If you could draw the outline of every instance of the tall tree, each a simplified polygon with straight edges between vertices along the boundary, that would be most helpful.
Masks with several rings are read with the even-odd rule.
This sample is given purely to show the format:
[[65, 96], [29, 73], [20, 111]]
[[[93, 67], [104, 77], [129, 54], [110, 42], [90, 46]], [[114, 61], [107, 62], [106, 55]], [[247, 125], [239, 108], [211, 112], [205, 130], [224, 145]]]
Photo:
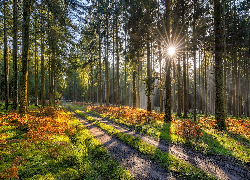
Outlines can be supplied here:
[[117, 68], [116, 71], [117, 89], [117, 105], [120, 106], [121, 106], [121, 102], [120, 98], [121, 94], [120, 83], [119, 68], [120, 61], [119, 60], [119, 39], [118, 34], [119, 30], [118, 25], [118, 21], [119, 15], [118, 17], [119, 10], [116, 5], [115, 14], [115, 23], [116, 29], [115, 27], [116, 31], [116, 60], [117, 58], [116, 65]]
[[222, 60], [223, 55], [223, 51], [222, 46], [223, 48], [222, 39], [223, 41], [221, 14], [221, 2], [219, 1], [214, 1], [214, 18], [215, 38], [215, 94], [216, 92], [215, 101], [215, 117], [217, 121], [217, 128], [220, 130], [224, 130], [226, 126], [225, 125], [224, 103], [223, 86], [223, 68], [222, 63], [223, 65], [223, 58]]
[[197, 81], [196, 72], [196, 52], [197, 48], [196, 41], [196, 28], [197, 10], [196, 5], [197, 7], [197, 0], [194, 0], [193, 2], [194, 6], [193, 21], [193, 50], [194, 66], [194, 121], [196, 121], [196, 116], [197, 106], [196, 108], [197, 102], [197, 84], [196, 79]]
[[18, 13], [17, 4], [17, 0], [13, 0], [13, 71], [14, 75], [13, 86], [14, 91], [13, 96], [13, 108], [16, 109], [17, 109], [18, 101], [18, 68], [17, 70], [18, 65], [17, 60], [17, 54], [18, 48], [17, 44], [18, 36]]
[[35, 54], [34, 60], [35, 58], [35, 105], [38, 106], [38, 68], [39, 70], [38, 65], [37, 50], [37, 28], [36, 30], [37, 22], [37, 15], [35, 12], [34, 22], [35, 20], [34, 25], [34, 29], [35, 33], [34, 31], [35, 39], [35, 49], [34, 49], [35, 51], [34, 56]]
[[19, 110], [20, 114], [24, 114], [26, 112], [27, 108], [27, 83], [28, 69], [29, 59], [28, 61], [29, 55], [29, 42], [30, 26], [30, 22], [31, 4], [31, 0], [23, 0], [23, 15], [22, 34], [22, 60], [21, 58], [22, 64], [22, 68], [21, 73], [22, 71], [21, 82], [20, 103], [20, 105]]
[[[171, 121], [171, 76], [170, 72], [171, 66], [171, 57], [168, 57], [166, 61], [166, 78], [165, 85], [166, 89], [165, 108], [165, 115], [164, 120], [167, 122]], [[166, 34], [166, 43], [167, 41], [170, 46], [170, 20], [170, 11], [171, 1], [169, 0], [165, 0], [165, 8], [166, 14], [165, 18]]]
[[44, 49], [44, 36], [45, 32], [43, 10], [44, 12], [44, 4], [43, 0], [41, 0], [41, 9], [40, 13], [41, 19], [41, 34], [40, 32], [41, 38], [41, 48], [40, 46], [41, 50], [41, 102], [43, 107], [44, 107], [46, 103], [45, 86], [45, 66], [44, 51], [45, 47]]
[[5, 88], [4, 86], [5, 92], [5, 109], [8, 109], [9, 101], [9, 66], [8, 53], [7, 36], [7, 6], [8, 8], [7, 3], [7, 1], [5, 0], [3, 1], [4, 5], [4, 79], [5, 83], [4, 81]]

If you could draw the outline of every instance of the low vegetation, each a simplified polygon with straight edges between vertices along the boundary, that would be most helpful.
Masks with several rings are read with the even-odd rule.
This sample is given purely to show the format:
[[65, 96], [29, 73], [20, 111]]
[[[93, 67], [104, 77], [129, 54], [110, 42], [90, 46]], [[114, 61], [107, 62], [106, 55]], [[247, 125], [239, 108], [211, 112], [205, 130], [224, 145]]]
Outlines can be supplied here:
[[49, 107], [43, 108], [38, 108], [32, 107], [26, 115], [22, 117], [18, 114], [14, 112], [5, 112], [5, 114], [0, 116], [0, 179], [80, 179], [132, 179], [128, 171], [116, 162], [98, 140], [94, 138], [82, 124], [68, 112], [63, 110], [62, 108], [53, 108]]
[[93, 106], [84, 104], [76, 103], [74, 105], [78, 108], [86, 111], [92, 114], [103, 118], [107, 118], [117, 123], [127, 126], [145, 134], [153, 137], [157, 139], [163, 139], [173, 143], [178, 143], [185, 144], [186, 147], [208, 154], [223, 155], [234, 157], [244, 163], [250, 163], [250, 123], [249, 119], [235, 119], [230, 117], [226, 119], [227, 131], [219, 131], [215, 129], [216, 121], [213, 116], [203, 117], [199, 118], [198, 122], [195, 122], [191, 119], [179, 119], [173, 115], [171, 124], [164, 122], [164, 116], [165, 115], [153, 112], [148, 112], [142, 109], [123, 107], [117, 107]]
[[138, 150], [142, 153], [148, 156], [157, 163], [164, 168], [168, 169], [175, 172], [179, 174], [179, 178], [190, 179], [216, 179], [216, 178], [201, 170], [183, 161], [178, 158], [173, 156], [166, 152], [161, 151], [155, 147], [141, 140], [140, 138], [121, 132], [113, 127], [104, 123], [102, 123], [90, 116], [89, 116], [82, 112], [78, 110], [74, 106], [70, 106], [73, 111], [85, 118], [109, 133], [110, 134], [115, 136], [124, 142], [130, 145]]

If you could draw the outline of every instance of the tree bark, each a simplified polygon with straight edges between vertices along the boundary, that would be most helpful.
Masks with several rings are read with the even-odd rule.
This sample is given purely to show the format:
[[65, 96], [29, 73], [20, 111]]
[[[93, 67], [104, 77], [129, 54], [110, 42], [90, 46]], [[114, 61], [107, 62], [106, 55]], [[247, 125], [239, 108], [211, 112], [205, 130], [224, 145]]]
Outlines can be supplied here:
[[172, 102], [173, 106], [173, 112], [176, 112], [176, 104], [177, 106], [176, 101], [176, 65], [174, 61], [173, 62], [173, 82], [174, 80], [173, 85], [173, 104]]
[[193, 23], [193, 49], [194, 65], [194, 121], [196, 121], [196, 117], [197, 109], [196, 104], [197, 106], [197, 84], [196, 79], [197, 81], [196, 72], [196, 48], [197, 50], [196, 40], [195, 35], [196, 37], [196, 12], [197, 14], [196, 10], [196, 6], [197, 2], [198, 1], [194, 0], [194, 8]]
[[119, 56], [120, 58], [119, 53], [119, 44], [118, 29], [118, 14], [116, 14], [116, 52], [117, 60], [117, 64], [116, 68], [117, 66], [116, 74], [117, 72], [116, 78], [117, 76], [116, 80], [117, 78], [117, 105], [120, 106], [121, 106], [121, 102], [120, 95], [121, 97], [120, 83], [119, 68]]
[[34, 17], [35, 21], [34, 25], [35, 33], [35, 105], [38, 106], [38, 65], [37, 50], [37, 33], [36, 29], [37, 17], [35, 13], [35, 19]]
[[178, 70], [177, 74], [178, 82], [178, 103], [177, 116], [179, 116], [180, 118], [181, 114], [181, 82], [180, 75], [181, 71], [180, 62], [180, 57], [178, 57], [178, 65], [177, 70]]
[[21, 72], [22, 72], [21, 80], [20, 105], [19, 109], [19, 113], [22, 114], [26, 113], [27, 109], [27, 83], [28, 69], [28, 65], [29, 59], [28, 61], [29, 51], [29, 43], [30, 25], [30, 20], [31, 4], [31, 0], [23, 0], [23, 15], [22, 34], [22, 68]]
[[44, 51], [44, 33], [45, 33], [43, 17], [43, 8], [44, 10], [43, 0], [41, 2], [42, 5], [41, 10], [41, 100], [42, 106], [43, 108], [46, 104], [46, 97], [45, 92], [46, 94], [45, 85], [45, 68]]
[[106, 89], [106, 105], [108, 108], [109, 104], [109, 64], [108, 59], [109, 55], [108, 57], [109, 45], [109, 39], [108, 35], [109, 36], [108, 20], [108, 16], [106, 13], [106, 45], [105, 49], [106, 47], [106, 51], [105, 56], [106, 54], [105, 61], [105, 73]]
[[113, 76], [112, 81], [112, 94], [113, 92], [112, 97], [112, 105], [114, 106], [116, 104], [117, 106], [117, 100], [116, 103], [115, 102], [115, 94], [116, 96], [115, 89], [115, 67], [114, 63], [115, 55], [115, 37], [114, 33], [115, 25], [115, 19], [113, 16], [113, 26], [112, 30], [113, 40], [113, 49], [112, 53], [113, 57], [112, 59], [113, 63], [112, 64], [113, 68], [112, 69], [112, 78]]
[[147, 54], [147, 83], [146, 81], [147, 89], [146, 95], [147, 97], [147, 111], [151, 111], [151, 96], [150, 98], [151, 94], [151, 83], [152, 79], [151, 74], [151, 70], [150, 55], [149, 37], [149, 34], [147, 34], [147, 40], [146, 44]]
[[[99, 43], [98, 44], [99, 55], [98, 70], [99, 70], [98, 74], [99, 72], [98, 77], [98, 88], [99, 92], [96, 94], [100, 94], [96, 97], [98, 97], [97, 100], [98, 98], [97, 102], [99, 102], [102, 107], [102, 100], [103, 102], [102, 93], [103, 93], [102, 90], [102, 73], [101, 75], [102, 69], [101, 53], [101, 20], [99, 16], [98, 18], [98, 30], [97, 28], [98, 34], [98, 39]], [[97, 3], [98, 9], [100, 6], [100, 0], [98, 0]]]
[[4, 85], [5, 95], [5, 107], [6, 111], [8, 109], [9, 101], [9, 65], [8, 54], [7, 37], [7, 25], [6, 18], [7, 20], [6, 14], [7, 4], [6, 0], [3, 1], [4, 5], [4, 83], [5, 87]]
[[222, 42], [222, 37], [223, 35], [221, 29], [222, 25], [221, 20], [221, 6], [220, 1], [214, 1], [214, 16], [215, 36], [215, 94], [216, 92], [215, 101], [215, 118], [217, 121], [217, 127], [219, 130], [223, 130], [226, 128], [225, 123], [224, 104], [223, 85], [223, 68], [222, 64], [223, 62], [222, 55], [223, 57], [222, 50], [223, 45]]
[[13, 83], [14, 84], [13, 87], [14, 90], [13, 95], [13, 108], [16, 109], [17, 109], [18, 103], [18, 73], [17, 64], [18, 66], [17, 59], [17, 55], [18, 47], [17, 43], [18, 37], [18, 17], [17, 0], [13, 0], [13, 72], [14, 76]]
[[[171, 77], [170, 73], [171, 63], [171, 58], [167, 58], [166, 61], [166, 80], [165, 84], [166, 88], [166, 95], [165, 110], [165, 114], [164, 121], [166, 122], [170, 122], [172, 118], [171, 117]], [[166, 42], [168, 42], [170, 45], [170, 0], [165, 0], [166, 12], [165, 24], [166, 26], [166, 35], [167, 33]]]

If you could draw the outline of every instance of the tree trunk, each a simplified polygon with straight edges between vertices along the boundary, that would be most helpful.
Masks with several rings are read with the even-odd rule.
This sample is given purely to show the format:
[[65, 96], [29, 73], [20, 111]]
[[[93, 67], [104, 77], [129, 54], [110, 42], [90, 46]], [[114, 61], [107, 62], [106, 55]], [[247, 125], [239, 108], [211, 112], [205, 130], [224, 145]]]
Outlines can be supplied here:
[[146, 44], [147, 54], [147, 83], [146, 81], [147, 89], [146, 95], [147, 97], [147, 111], [151, 111], [151, 96], [150, 98], [151, 92], [151, 72], [150, 57], [150, 53], [149, 38], [149, 34], [147, 34], [147, 40]]
[[215, 118], [217, 121], [217, 127], [219, 130], [223, 130], [226, 128], [225, 123], [224, 104], [223, 85], [223, 62], [222, 55], [223, 57], [222, 50], [222, 46], [223, 48], [222, 41], [222, 37], [223, 35], [221, 29], [221, 24], [222, 26], [221, 19], [221, 6], [220, 1], [214, 1], [214, 11], [215, 39], [215, 94], [216, 92], [215, 101]]
[[41, 11], [41, 97], [42, 107], [44, 107], [46, 103], [46, 98], [45, 91], [46, 93], [45, 86], [45, 70], [44, 53], [44, 35], [45, 33], [43, 17], [42, 18], [43, 14], [43, 10], [44, 8], [43, 4], [43, 0], [41, 2], [42, 6]]
[[[165, 82], [166, 89], [166, 93], [165, 110], [165, 114], [164, 121], [166, 122], [170, 122], [171, 120], [171, 77], [170, 73], [171, 65], [171, 57], [166, 59], [166, 84]], [[165, 0], [166, 12], [165, 24], [166, 26], [166, 35], [167, 33], [166, 42], [168, 42], [170, 44], [170, 10], [170, 0]]]
[[208, 113], [207, 104], [208, 103], [207, 98], [207, 61], [206, 57], [205, 44], [204, 46], [204, 52], [205, 62], [204, 75], [205, 89], [204, 88], [205, 93], [204, 91], [205, 97], [205, 115], [207, 118]]
[[29, 44], [29, 37], [30, 31], [29, 33], [30, 25], [30, 20], [31, 4], [31, 0], [23, 0], [23, 15], [22, 34], [22, 68], [21, 72], [22, 72], [21, 80], [20, 105], [19, 109], [19, 113], [22, 114], [26, 113], [27, 107], [27, 80], [28, 72], [28, 68]]
[[227, 71], [227, 62], [226, 57], [227, 53], [226, 34], [226, 12], [225, 8], [226, 4], [224, 0], [223, 2], [223, 46], [224, 50], [223, 57], [224, 61], [223, 65], [224, 64], [223, 68], [224, 82], [224, 111], [226, 116], [227, 114], [227, 97], [228, 99], [227, 92], [227, 77], [226, 79]]
[[99, 91], [100, 89], [99, 95], [100, 99], [99, 102], [102, 107], [102, 100], [103, 102], [102, 97], [102, 92], [103, 94], [102, 87], [102, 68], [101, 53], [101, 32], [100, 27], [101, 29], [100, 23], [100, 21], [98, 26], [99, 40]]
[[173, 112], [176, 112], [176, 71], [175, 73], [176, 69], [176, 65], [174, 61], [173, 62], [173, 104], [172, 102], [173, 106]]
[[38, 65], [37, 50], [37, 39], [36, 32], [37, 34], [36, 29], [37, 17], [35, 13], [35, 21], [34, 25], [35, 33], [35, 105], [38, 106]]
[[180, 118], [181, 114], [181, 82], [180, 75], [181, 71], [180, 62], [180, 57], [178, 57], [178, 65], [177, 69], [178, 73], [177, 71], [178, 85], [178, 103], [177, 116], [179, 116]]
[[197, 102], [196, 98], [197, 92], [197, 87], [196, 78], [197, 80], [196, 75], [196, 51], [197, 47], [196, 42], [196, 26], [195, 28], [196, 22], [196, 6], [197, 2], [198, 1], [194, 0], [194, 9], [193, 22], [194, 20], [193, 25], [193, 49], [194, 65], [194, 121], [196, 121], [196, 116], [197, 106], [196, 108]]
[[4, 85], [5, 95], [5, 107], [6, 111], [8, 109], [9, 101], [9, 65], [8, 54], [7, 37], [7, 32], [6, 11], [7, 7], [6, 3], [7, 4], [6, 0], [4, 0], [3, 5], [4, 3], [4, 83], [5, 87]]
[[[120, 83], [119, 68], [119, 44], [118, 29], [118, 14], [116, 14], [116, 48], [117, 64], [117, 71], [116, 69], [117, 76], [116, 74], [117, 78], [116, 77], [117, 81], [117, 105], [120, 106], [121, 106], [121, 102], [120, 95], [121, 97]], [[125, 88], [126, 90], [126, 87]]]
[[163, 95], [162, 90], [163, 92], [162, 87], [163, 89], [162, 84], [162, 62], [161, 64], [162, 59], [161, 44], [160, 40], [158, 44], [159, 50], [159, 59], [160, 73], [160, 113], [164, 112], [163, 111]]
[[109, 56], [108, 57], [109, 51], [108, 53], [109, 49], [109, 31], [108, 24], [109, 26], [108, 21], [108, 15], [106, 15], [106, 45], [105, 49], [106, 47], [105, 51], [106, 49], [105, 56], [106, 54], [105, 61], [105, 73], [106, 89], [106, 105], [108, 108], [109, 104], [109, 64], [108, 60]]
[[141, 88], [140, 83], [140, 78], [141, 66], [141, 62], [139, 58], [139, 51], [138, 54], [138, 69], [137, 84], [137, 90], [138, 104], [138, 108], [140, 108], [140, 92]]
[[[187, 114], [189, 106], [189, 102], [188, 83], [188, 57], [187, 60], [187, 65], [186, 62], [186, 55], [185, 50], [186, 48], [184, 47], [182, 55], [183, 57], [183, 97], [184, 103], [183, 101], [184, 109], [184, 113], [183, 117], [186, 118], [187, 118]], [[185, 1], [183, 0], [181, 0], [181, 4], [182, 8], [181, 7], [182, 15], [182, 25], [183, 27], [182, 36], [184, 39], [186, 27], [185, 22]]]
[[18, 37], [18, 17], [17, 0], [13, 0], [13, 72], [14, 74], [13, 85], [14, 83], [13, 88], [14, 89], [13, 96], [13, 108], [16, 109], [17, 109], [18, 103], [18, 71], [17, 67], [18, 63], [17, 62], [17, 55], [18, 47], [17, 43]]
[[112, 29], [113, 41], [113, 47], [112, 56], [113, 54], [112, 62], [113, 60], [112, 67], [113, 65], [112, 72], [112, 78], [113, 76], [112, 81], [112, 105], [114, 106], [116, 104], [116, 105], [118, 104], [117, 100], [116, 103], [115, 102], [115, 95], [116, 97], [115, 88], [115, 67], [114, 63], [115, 55], [114, 57], [115, 53], [115, 38], [114, 34], [115, 24], [115, 19], [113, 16], [113, 29], [112, 27], [113, 31]]
[[136, 78], [136, 64], [134, 61], [133, 66], [132, 81], [133, 81], [132, 84], [132, 104], [133, 102], [132, 107], [135, 108], [136, 108], [136, 82], [135, 84]]

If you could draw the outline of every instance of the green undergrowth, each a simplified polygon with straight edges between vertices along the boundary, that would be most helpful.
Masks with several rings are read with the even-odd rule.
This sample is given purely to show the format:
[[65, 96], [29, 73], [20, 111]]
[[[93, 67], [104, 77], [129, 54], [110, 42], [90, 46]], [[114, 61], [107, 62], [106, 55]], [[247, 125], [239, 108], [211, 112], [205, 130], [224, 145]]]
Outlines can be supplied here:
[[184, 179], [216, 179], [216, 177], [214, 177], [200, 169], [197, 168], [171, 155], [167, 152], [163, 152], [158, 149], [155, 147], [141, 140], [140, 138], [129, 135], [118, 130], [109, 125], [107, 125], [96, 120], [93, 117], [89, 116], [82, 112], [78, 110], [73, 106], [70, 106], [73, 111], [90, 121], [112, 135], [115, 136], [124, 142], [130, 145], [149, 157], [156, 162], [162, 167], [170, 170], [175, 172], [177, 173], [179, 178]]
[[[29, 141], [25, 138], [30, 129], [27, 123], [19, 124], [15, 118], [8, 117], [7, 119], [0, 118], [0, 179], [34, 179], [38, 180], [53, 179], [63, 179], [67, 180], [72, 179], [104, 179], [102, 180], [111, 179], [132, 179], [132, 178], [128, 171], [117, 162], [113, 158], [97, 139], [89, 133], [89, 131], [74, 117], [69, 113], [71, 112], [62, 112], [69, 115], [68, 124], [70, 126], [71, 132], [64, 132], [64, 134], [53, 135], [47, 140]], [[36, 121], [37, 125], [39, 125], [39, 121]], [[60, 126], [55, 126], [55, 128], [60, 128]]]
[[156, 139], [162, 139], [172, 143], [178, 143], [182, 144], [191, 149], [201, 152], [205, 154], [219, 155], [223, 155], [236, 158], [243, 163], [250, 163], [250, 141], [240, 135], [236, 134], [229, 133], [228, 131], [219, 132], [214, 129], [205, 128], [201, 128], [202, 136], [198, 137], [194, 137], [187, 140], [180, 136], [175, 133], [175, 124], [171, 123], [159, 121], [146, 122], [141, 124], [134, 124], [130, 123], [124, 119], [105, 115], [106, 114], [100, 114], [93, 111], [89, 111], [85, 108], [81, 106], [73, 105], [77, 108], [85, 111], [95, 116], [108, 119], [119, 124], [121, 124], [133, 129], [139, 132], [141, 132]]

